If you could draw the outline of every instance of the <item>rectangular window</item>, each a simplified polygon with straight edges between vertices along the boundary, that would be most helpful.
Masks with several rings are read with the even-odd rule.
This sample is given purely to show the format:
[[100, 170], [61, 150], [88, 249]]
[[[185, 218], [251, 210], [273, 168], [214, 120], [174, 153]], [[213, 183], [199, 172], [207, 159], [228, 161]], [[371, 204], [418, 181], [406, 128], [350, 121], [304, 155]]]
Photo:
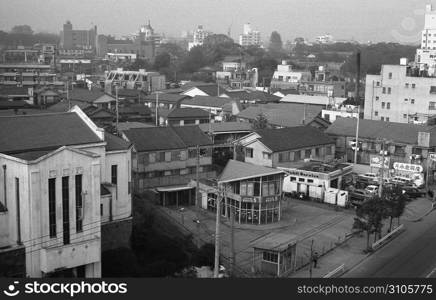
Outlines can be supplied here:
[[311, 156], [311, 151], [312, 150], [308, 149], [306, 150], [305, 151], [305, 158], [310, 158]]
[[389, 79], [392, 79], [392, 73], [389, 73], [388, 75]]
[[403, 114], [403, 118], [406, 119], [407, 118], [407, 114]]
[[263, 159], [265, 159], [270, 160], [271, 158], [271, 154], [266, 152], [263, 152]]
[[429, 102], [429, 110], [436, 110], [436, 102]]
[[404, 101], [407, 102], [408, 100], [408, 98], [405, 98]]
[[292, 182], [296, 182], [297, 180], [297, 178], [295, 177], [290, 177], [290, 181]]
[[415, 99], [411, 99], [411, 104], [415, 104]]
[[380, 82], [378, 80], [376, 83], [376, 86], [380, 86]]
[[405, 87], [408, 88], [409, 88], [409, 83], [405, 83]]
[[382, 102], [382, 109], [386, 108], [385, 107], [385, 102]]
[[75, 191], [76, 211], [76, 232], [82, 232], [83, 230], [83, 209], [82, 188], [82, 175], [76, 175], [75, 178]]
[[414, 82], [412, 85], [412, 88], [415, 88], [416, 86], [416, 84]]
[[298, 181], [301, 182], [305, 182], [305, 179], [303, 178], [299, 178]]
[[103, 204], [100, 204], [100, 216], [103, 216], [104, 209]]
[[374, 111], [374, 115], [377, 116], [378, 116], [378, 111]]
[[387, 109], [390, 109], [390, 102], [387, 102]]
[[376, 96], [375, 99], [377, 101], [380, 99], [379, 96]]
[[386, 117], [386, 122], [389, 122], [390, 118], [388, 117]]
[[383, 87], [382, 89], [382, 93], [385, 94], [386, 94], [386, 87]]
[[430, 89], [430, 94], [436, 94], [436, 86], [431, 86]]
[[266, 251], [264, 251], [262, 256], [262, 260], [271, 263], [273, 263], [277, 264], [278, 262], [278, 253]]
[[390, 86], [388, 89], [388, 94], [392, 94], [391, 93], [392, 90]]
[[384, 117], [381, 117], [381, 121], [384, 121]]
[[55, 238], [56, 236], [56, 178], [50, 178], [48, 182], [49, 212], [49, 230], [50, 238]]
[[69, 209], [69, 178], [70, 177], [66, 176], [62, 178], [62, 201], [63, 223], [63, 241], [64, 245], [66, 245], [70, 243], [70, 230]]
[[117, 185], [117, 165], [112, 165], [111, 168], [111, 183], [115, 185]]
[[251, 158], [253, 158], [253, 149], [251, 148], [246, 148], [246, 155], [244, 156]]

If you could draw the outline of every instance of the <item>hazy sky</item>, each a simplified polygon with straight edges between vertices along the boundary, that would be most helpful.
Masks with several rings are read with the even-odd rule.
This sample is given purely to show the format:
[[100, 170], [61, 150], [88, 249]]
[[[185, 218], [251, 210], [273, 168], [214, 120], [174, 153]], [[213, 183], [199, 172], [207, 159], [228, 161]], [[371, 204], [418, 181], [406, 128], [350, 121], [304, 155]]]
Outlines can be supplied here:
[[433, 0], [12, 0], [0, 0], [0, 30], [8, 30], [16, 24], [28, 24], [36, 31], [59, 32], [65, 20], [71, 20], [74, 29], [87, 29], [93, 24], [97, 25], [99, 33], [112, 34], [118, 36], [133, 33], [149, 19], [155, 31], [179, 38], [183, 30], [192, 30], [199, 24], [216, 33], [226, 33], [231, 25], [231, 34], [234, 39], [241, 33], [243, 23], [250, 22], [253, 28], [261, 31], [263, 39], [267, 40], [274, 29], [281, 34], [283, 42], [301, 36], [311, 40], [318, 35], [330, 33], [337, 39], [354, 39], [360, 41], [394, 41], [406, 43], [418, 43], [419, 38], [417, 34], [423, 28], [423, 12], [426, 4]]

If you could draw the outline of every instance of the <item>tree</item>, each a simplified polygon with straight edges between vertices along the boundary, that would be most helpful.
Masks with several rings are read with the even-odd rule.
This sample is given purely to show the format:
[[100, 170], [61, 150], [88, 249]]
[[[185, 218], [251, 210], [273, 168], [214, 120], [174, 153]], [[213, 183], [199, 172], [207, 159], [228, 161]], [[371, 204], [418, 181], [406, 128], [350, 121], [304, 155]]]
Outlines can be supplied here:
[[395, 218], [399, 219], [402, 215], [404, 212], [406, 204], [406, 197], [403, 193], [401, 189], [401, 188], [396, 187], [398, 188], [386, 188], [383, 192], [383, 197], [386, 201], [387, 207], [387, 215], [390, 219], [389, 233], [392, 229], [392, 220]]
[[264, 129], [268, 128], [268, 121], [266, 117], [263, 113], [260, 113], [256, 118], [253, 123], [253, 129], [256, 130], [260, 129]]
[[155, 70], [160, 71], [161, 69], [170, 67], [171, 62], [171, 58], [170, 54], [166, 52], [162, 52], [155, 57], [155, 59], [153, 67]]
[[281, 55], [283, 52], [283, 42], [282, 42], [280, 34], [276, 31], [273, 31], [270, 37], [269, 52], [274, 56]]
[[204, 53], [203, 50], [202, 46], [196, 46], [191, 49], [186, 58], [183, 62], [181, 66], [181, 68], [182, 72], [191, 73], [195, 72], [196, 71], [202, 67], [206, 66], [208, 62], [207, 58]]
[[377, 233], [380, 233], [383, 225], [383, 220], [387, 217], [388, 213], [385, 199], [375, 196], [366, 200], [357, 208], [355, 221], [353, 225], [353, 229], [359, 229], [367, 232], [367, 250], [369, 250], [370, 246], [369, 244], [370, 234], [374, 233], [374, 238], [376, 241]]
[[17, 25], [13, 27], [10, 32], [12, 34], [19, 34], [32, 35], [33, 33], [33, 31], [29, 25]]
[[125, 67], [126, 70], [136, 70], [136, 71], [140, 69], [147, 69], [145, 70], [151, 69], [152, 66], [148, 60], [142, 59], [138, 59], [134, 62], [130, 64]]

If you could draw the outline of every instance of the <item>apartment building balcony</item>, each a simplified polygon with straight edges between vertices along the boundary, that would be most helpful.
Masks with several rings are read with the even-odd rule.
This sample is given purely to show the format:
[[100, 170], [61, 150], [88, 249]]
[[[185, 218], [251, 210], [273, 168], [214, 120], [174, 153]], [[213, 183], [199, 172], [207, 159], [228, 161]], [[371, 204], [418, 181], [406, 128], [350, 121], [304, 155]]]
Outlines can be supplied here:
[[[142, 192], [145, 190], [158, 187], [172, 186], [187, 185], [191, 180], [196, 179], [196, 174], [194, 171], [193, 173], [181, 175], [175, 175], [154, 177], [148, 178], [150, 177], [144, 177], [139, 174], [134, 174], [135, 180], [135, 192]], [[216, 178], [216, 171], [210, 171], [208, 172], [199, 172], [199, 178]]]
[[41, 271], [48, 273], [62, 269], [68, 269], [83, 265], [99, 262], [100, 261], [101, 247], [100, 235], [95, 234], [80, 242], [76, 242], [68, 245], [57, 246], [55, 245], [41, 248], [40, 253]]

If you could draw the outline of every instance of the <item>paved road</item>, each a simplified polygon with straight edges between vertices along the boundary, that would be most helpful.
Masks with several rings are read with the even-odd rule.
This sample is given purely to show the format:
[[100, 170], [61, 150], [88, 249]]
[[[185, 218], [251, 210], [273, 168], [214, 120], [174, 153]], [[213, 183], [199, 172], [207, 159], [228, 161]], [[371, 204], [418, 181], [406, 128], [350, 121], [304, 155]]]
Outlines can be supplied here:
[[436, 212], [434, 211], [419, 222], [403, 222], [406, 227], [406, 231], [382, 248], [345, 274], [342, 277], [375, 277], [400, 278], [409, 277], [413, 278], [420, 277], [436, 277]]

